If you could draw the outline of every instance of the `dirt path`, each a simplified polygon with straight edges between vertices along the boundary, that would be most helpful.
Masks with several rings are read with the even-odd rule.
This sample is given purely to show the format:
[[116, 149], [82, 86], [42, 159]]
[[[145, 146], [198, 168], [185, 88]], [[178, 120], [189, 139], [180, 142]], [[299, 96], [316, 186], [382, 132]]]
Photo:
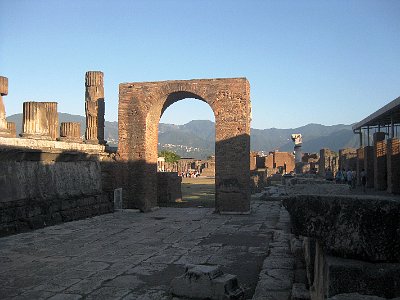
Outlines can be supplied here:
[[200, 207], [215, 208], [215, 178], [199, 177], [197, 178], [183, 178], [181, 187], [182, 189], [182, 201], [180, 202], [169, 203], [162, 206], [175, 207]]

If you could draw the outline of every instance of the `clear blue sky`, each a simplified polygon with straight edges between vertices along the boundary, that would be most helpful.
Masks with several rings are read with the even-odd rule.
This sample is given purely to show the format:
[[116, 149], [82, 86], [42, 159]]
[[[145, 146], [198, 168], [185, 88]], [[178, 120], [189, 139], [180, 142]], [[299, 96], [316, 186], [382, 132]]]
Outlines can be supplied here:
[[[89, 70], [102, 70], [105, 74], [106, 120], [116, 122], [118, 111], [118, 83], [127, 82], [204, 78], [245, 77], [250, 81], [253, 117], [252, 128], [292, 128], [311, 123], [328, 125], [357, 122], [400, 95], [400, 1], [344, 1], [258, 1], [174, 0], [144, 1], [12, 0], [0, 0], [0, 75], [9, 77], [9, 95], [4, 98], [7, 116], [21, 112], [23, 101], [57, 101], [61, 112], [84, 115], [84, 73]], [[182, 124], [192, 119], [213, 119], [212, 111], [203, 102], [186, 100], [171, 106], [162, 118], [163, 122]]]

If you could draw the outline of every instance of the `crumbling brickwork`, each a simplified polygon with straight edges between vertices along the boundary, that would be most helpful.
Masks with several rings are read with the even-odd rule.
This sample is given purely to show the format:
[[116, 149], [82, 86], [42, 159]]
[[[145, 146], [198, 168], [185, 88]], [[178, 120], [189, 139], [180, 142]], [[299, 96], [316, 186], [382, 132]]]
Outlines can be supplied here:
[[357, 149], [351, 148], [347, 148], [343, 149], [339, 149], [339, 165], [341, 169], [350, 170], [356, 170], [357, 164]]
[[356, 166], [357, 180], [357, 184], [360, 185], [361, 185], [361, 173], [364, 168], [364, 150], [363, 148], [359, 148], [358, 150], [357, 148], [357, 162]]
[[387, 152], [385, 137], [385, 132], [376, 132], [373, 137], [374, 141], [374, 187], [378, 190], [387, 190], [387, 171], [386, 150]]
[[400, 194], [400, 140], [396, 138], [392, 138], [387, 140], [387, 176], [388, 192], [391, 193]]
[[237, 78], [233, 79], [221, 79], [132, 83], [122, 83], [119, 87], [119, 144], [118, 153], [121, 160], [131, 164], [127, 171], [127, 181], [122, 185], [127, 191], [128, 198], [124, 199], [129, 207], [134, 207], [147, 211], [157, 205], [157, 176], [157, 148], [159, 120], [164, 111], [173, 103], [186, 98], [196, 98], [209, 104], [215, 114], [216, 128], [216, 211], [222, 213], [244, 213], [249, 212], [250, 206], [249, 172], [250, 132], [250, 87], [248, 81], [244, 78]]
[[319, 171], [319, 175], [323, 177], [327, 176], [326, 175], [326, 170], [330, 169], [335, 175], [338, 170], [339, 166], [338, 156], [335, 152], [330, 150], [330, 149], [325, 148], [320, 150]]

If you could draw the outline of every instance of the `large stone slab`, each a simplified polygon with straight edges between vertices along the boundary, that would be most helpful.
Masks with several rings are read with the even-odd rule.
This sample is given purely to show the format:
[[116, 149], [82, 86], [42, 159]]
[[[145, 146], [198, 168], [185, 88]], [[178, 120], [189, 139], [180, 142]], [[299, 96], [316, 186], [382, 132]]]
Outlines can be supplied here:
[[316, 279], [313, 288], [313, 299], [325, 299], [340, 294], [357, 293], [363, 295], [372, 295], [391, 299], [400, 296], [400, 264], [388, 263], [374, 263], [328, 256], [318, 253], [319, 258], [316, 262]]
[[337, 196], [304, 195], [300, 196], [287, 197], [282, 201], [290, 214], [293, 232], [298, 235], [316, 238], [326, 253], [341, 257], [358, 259], [377, 262], [381, 261], [390, 262], [400, 262], [400, 198], [395, 198], [372, 196]]

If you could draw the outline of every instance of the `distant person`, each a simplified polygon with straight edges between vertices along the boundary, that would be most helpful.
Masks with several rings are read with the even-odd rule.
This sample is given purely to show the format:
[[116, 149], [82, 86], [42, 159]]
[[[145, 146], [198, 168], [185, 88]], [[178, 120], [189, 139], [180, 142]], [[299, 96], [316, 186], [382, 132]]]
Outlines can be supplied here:
[[352, 172], [352, 188], [354, 189], [356, 188], [357, 174], [357, 173], [354, 169]]
[[346, 175], [347, 184], [351, 187], [349, 188], [352, 188], [352, 175], [353, 175], [351, 170], [349, 168]]
[[366, 172], [363, 168], [360, 174], [362, 187], [363, 187], [363, 192], [366, 192], [366, 188], [367, 176]]
[[335, 179], [336, 183], [338, 184], [342, 182], [343, 178], [341, 170], [340, 169], [336, 172]]
[[342, 183], [345, 183], [343, 184], [347, 183], [347, 173], [343, 167], [342, 172]]

